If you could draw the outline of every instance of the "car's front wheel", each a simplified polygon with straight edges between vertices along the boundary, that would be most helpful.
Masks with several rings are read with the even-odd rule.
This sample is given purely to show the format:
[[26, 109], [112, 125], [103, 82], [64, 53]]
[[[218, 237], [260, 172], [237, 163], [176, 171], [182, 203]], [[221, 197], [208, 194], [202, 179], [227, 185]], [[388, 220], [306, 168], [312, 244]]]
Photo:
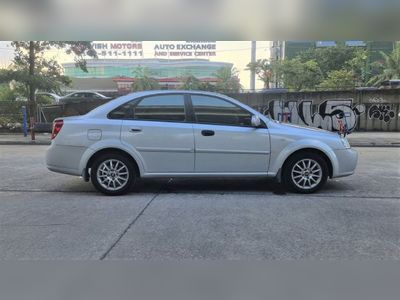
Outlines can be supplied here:
[[118, 153], [106, 153], [96, 158], [91, 168], [90, 174], [92, 183], [97, 190], [107, 195], [119, 195], [126, 194], [132, 187], [136, 180], [135, 169], [131, 160], [125, 156]]
[[285, 163], [283, 171], [283, 181], [286, 187], [300, 193], [311, 193], [320, 189], [325, 183], [328, 177], [328, 167], [326, 161], [319, 155], [315, 153], [311, 153], [301, 152], [290, 157], [288, 161]]

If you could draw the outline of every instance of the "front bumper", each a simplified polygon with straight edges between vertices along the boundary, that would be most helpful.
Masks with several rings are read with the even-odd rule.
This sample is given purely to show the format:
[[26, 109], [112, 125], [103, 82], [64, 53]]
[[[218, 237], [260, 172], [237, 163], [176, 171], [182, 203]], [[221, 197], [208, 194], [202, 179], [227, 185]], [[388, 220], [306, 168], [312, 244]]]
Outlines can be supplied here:
[[333, 178], [348, 176], [354, 174], [357, 165], [358, 159], [358, 153], [355, 149], [350, 148], [348, 149], [335, 150], [335, 155], [337, 159], [337, 166], [334, 171], [332, 175], [332, 179]]

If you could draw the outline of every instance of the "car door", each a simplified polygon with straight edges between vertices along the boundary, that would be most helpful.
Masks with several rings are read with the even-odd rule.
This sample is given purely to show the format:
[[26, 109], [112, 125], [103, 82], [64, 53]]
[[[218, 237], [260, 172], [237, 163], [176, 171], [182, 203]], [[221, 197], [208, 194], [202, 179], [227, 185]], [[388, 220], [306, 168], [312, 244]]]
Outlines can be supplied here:
[[123, 120], [121, 131], [121, 138], [124, 143], [127, 143], [139, 152], [143, 160], [145, 167], [145, 172], [149, 174], [194, 173], [194, 144], [193, 125], [187, 119], [186, 97], [181, 94], [165, 94], [144, 97], [132, 105], [132, 115], [130, 119]]
[[191, 103], [195, 119], [194, 129], [195, 143], [195, 173], [227, 173], [231, 174], [236, 173], [266, 173], [268, 169], [270, 151], [270, 147], [268, 130], [263, 122], [263, 128], [255, 128], [251, 126], [251, 121], [252, 113], [233, 103], [227, 100], [207, 95], [191, 94]]

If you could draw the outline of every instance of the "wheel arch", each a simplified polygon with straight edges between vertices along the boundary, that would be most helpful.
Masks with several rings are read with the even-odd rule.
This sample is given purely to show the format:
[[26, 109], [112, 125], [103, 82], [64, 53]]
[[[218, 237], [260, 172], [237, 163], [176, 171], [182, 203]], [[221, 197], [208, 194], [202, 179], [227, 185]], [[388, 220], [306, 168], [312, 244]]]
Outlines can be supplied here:
[[134, 166], [135, 170], [139, 177], [140, 176], [142, 175], [141, 170], [138, 163], [134, 157], [128, 152], [122, 149], [113, 147], [106, 147], [108, 148], [103, 148], [98, 150], [91, 155], [87, 162], [85, 166], [85, 175], [88, 176], [88, 171], [91, 167], [96, 158], [106, 153], [117, 153], [126, 157], [130, 160], [131, 160]]
[[[329, 178], [332, 178], [333, 174], [333, 166], [332, 162], [330, 158], [325, 152], [320, 149], [311, 147], [307, 147], [305, 148], [301, 148], [293, 152], [289, 155], [287, 156], [282, 165], [281, 170], [283, 170], [290, 159], [291, 158], [296, 155], [300, 153], [313, 153], [318, 155], [322, 157], [327, 164], [329, 173], [328, 174]], [[284, 172], [279, 171], [281, 177], [283, 173]], [[282, 180], [282, 178], [279, 179]]]

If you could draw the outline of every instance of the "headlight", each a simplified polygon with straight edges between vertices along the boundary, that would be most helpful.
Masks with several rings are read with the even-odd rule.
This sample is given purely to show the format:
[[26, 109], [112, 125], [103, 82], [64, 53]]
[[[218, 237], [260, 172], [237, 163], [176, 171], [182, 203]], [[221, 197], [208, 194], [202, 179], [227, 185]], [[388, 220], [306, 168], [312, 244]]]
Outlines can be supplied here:
[[348, 149], [351, 148], [351, 147], [348, 141], [345, 137], [340, 137], [340, 139], [344, 147], [344, 148]]

